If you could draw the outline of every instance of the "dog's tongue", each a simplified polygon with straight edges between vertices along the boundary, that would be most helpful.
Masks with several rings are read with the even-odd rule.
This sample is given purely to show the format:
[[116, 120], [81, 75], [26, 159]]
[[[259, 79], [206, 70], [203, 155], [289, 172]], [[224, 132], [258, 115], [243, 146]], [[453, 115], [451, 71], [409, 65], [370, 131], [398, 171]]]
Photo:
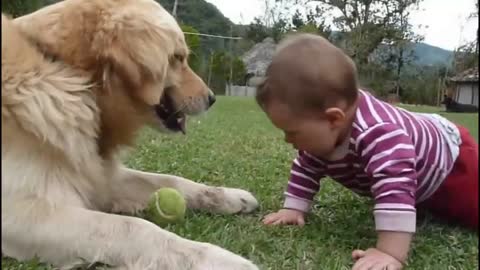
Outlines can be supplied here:
[[184, 115], [183, 117], [177, 118], [177, 122], [180, 130], [185, 136], [186, 132], [186, 118]]
[[176, 114], [178, 115], [173, 115], [166, 120], [165, 123], [166, 127], [171, 130], [174, 131], [179, 131], [183, 133], [185, 136], [186, 132], [186, 116], [182, 114], [180, 115]]

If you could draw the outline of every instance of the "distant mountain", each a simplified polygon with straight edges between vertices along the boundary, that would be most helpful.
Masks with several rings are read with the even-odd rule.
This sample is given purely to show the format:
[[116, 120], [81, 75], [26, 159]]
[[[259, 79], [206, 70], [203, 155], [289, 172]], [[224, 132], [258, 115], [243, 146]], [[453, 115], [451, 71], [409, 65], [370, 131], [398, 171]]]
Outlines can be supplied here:
[[[410, 54], [412, 49], [413, 51], [414, 60], [412, 64], [420, 66], [436, 66], [440, 65], [449, 66], [453, 63], [452, 62], [454, 56], [452, 51], [447, 50], [434, 46], [424, 43], [410, 43], [407, 49], [408, 54]], [[380, 45], [378, 49], [373, 53], [373, 57], [375, 60], [375, 56], [384, 52], [388, 48], [387, 45]]]
[[452, 51], [447, 50], [434, 46], [424, 43], [415, 43], [414, 46], [414, 53], [417, 58], [415, 63], [419, 65], [424, 65], [428, 66], [441, 64], [446, 65], [451, 65], [454, 55]]
[[[177, 13], [177, 17], [180, 22], [195, 27], [199, 32], [219, 35], [226, 35], [230, 33], [230, 26], [234, 24], [220, 12], [216, 6], [203, 0], [178, 0]], [[168, 11], [172, 12], [175, 0], [155, 0], [159, 3]]]

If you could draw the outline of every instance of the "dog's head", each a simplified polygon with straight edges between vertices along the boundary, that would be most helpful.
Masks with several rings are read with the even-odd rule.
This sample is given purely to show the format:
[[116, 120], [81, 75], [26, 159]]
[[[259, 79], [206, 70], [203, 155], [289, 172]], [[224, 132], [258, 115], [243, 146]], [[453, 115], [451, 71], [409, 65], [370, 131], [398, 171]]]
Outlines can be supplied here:
[[[66, 0], [21, 18], [16, 19], [33, 39], [48, 52], [75, 66], [92, 72], [101, 86], [99, 97], [105, 104], [103, 110], [107, 110], [111, 118], [117, 117], [116, 121], [130, 121], [121, 117], [125, 116], [118, 112], [136, 114], [136, 120], [163, 130], [178, 131], [185, 131], [185, 115], [194, 115], [206, 111], [215, 101], [214, 95], [198, 75], [192, 71], [187, 62], [189, 52], [183, 33], [175, 20], [166, 10], [153, 0], [94, 0], [90, 1], [76, 0]], [[129, 111], [122, 107], [129, 106]]]
[[447, 106], [451, 104], [453, 100], [452, 98], [447, 95], [444, 95], [443, 98], [444, 98], [441, 102], [441, 104], [443, 104]]
[[156, 127], [165, 128], [172, 131], [180, 131], [185, 132], [185, 121], [186, 115], [194, 115], [207, 110], [215, 102], [215, 97], [199, 76], [192, 71], [187, 62], [189, 51], [183, 33], [173, 17], [154, 1], [133, 1], [133, 5], [126, 5], [117, 9], [113, 8], [108, 15], [103, 18], [93, 40], [93, 50], [102, 63], [102, 78], [105, 88], [110, 91], [115, 91], [119, 84], [127, 86], [132, 97], [138, 100], [141, 106], [145, 106], [146, 111], [150, 111], [149, 123]]

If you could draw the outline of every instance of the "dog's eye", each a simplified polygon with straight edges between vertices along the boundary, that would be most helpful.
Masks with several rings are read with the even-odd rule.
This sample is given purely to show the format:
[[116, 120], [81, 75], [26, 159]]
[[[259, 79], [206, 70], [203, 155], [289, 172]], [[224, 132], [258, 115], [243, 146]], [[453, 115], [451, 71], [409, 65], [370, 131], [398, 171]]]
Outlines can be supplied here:
[[177, 60], [181, 62], [183, 62], [185, 58], [184, 56], [179, 54], [175, 54], [174, 56], [176, 60]]

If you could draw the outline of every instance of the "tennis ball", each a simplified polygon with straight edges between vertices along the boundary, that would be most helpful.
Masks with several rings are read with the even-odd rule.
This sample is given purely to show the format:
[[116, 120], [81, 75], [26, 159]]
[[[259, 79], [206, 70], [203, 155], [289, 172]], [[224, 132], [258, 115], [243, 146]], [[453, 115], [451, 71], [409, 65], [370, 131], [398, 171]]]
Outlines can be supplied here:
[[149, 200], [145, 213], [148, 220], [160, 226], [165, 226], [171, 223], [182, 221], [184, 217], [186, 209], [186, 202], [183, 196], [176, 190], [172, 188], [161, 188], [152, 194]]

